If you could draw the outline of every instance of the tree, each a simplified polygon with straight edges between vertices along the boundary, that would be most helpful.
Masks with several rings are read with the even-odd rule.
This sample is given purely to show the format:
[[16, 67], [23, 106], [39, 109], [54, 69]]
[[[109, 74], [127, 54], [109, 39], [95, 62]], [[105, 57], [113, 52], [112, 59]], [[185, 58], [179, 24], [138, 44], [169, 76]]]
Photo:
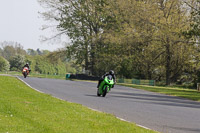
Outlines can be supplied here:
[[38, 54], [35, 50], [31, 49], [27, 49], [27, 54], [33, 56], [38, 55]]
[[[184, 7], [182, 1], [178, 0], [164, 0], [156, 1], [158, 0], [148, 1], [131, 1], [113, 0], [111, 7], [118, 19], [116, 24], [118, 28], [114, 28], [118, 30], [109, 30], [107, 35], [105, 34], [108, 41], [118, 45], [118, 50], [122, 53], [116, 53], [121, 56], [117, 59], [123, 58], [120, 66], [124, 66], [124, 63], [128, 65], [126, 68], [129, 68], [131, 71], [135, 69], [136, 73], [140, 74], [140, 78], [145, 78], [152, 79], [152, 76], [158, 68], [165, 68], [165, 74], [166, 84], [168, 85], [172, 82], [176, 81], [181, 74], [184, 70], [184, 64], [193, 59], [188, 56], [192, 50], [192, 46], [188, 44], [189, 40], [183, 37], [181, 32], [188, 28], [189, 24], [188, 22], [187, 11]], [[134, 68], [129, 67], [129, 65], [133, 66]], [[124, 67], [121, 68], [124, 69]]]
[[198, 38], [200, 35], [200, 1], [198, 0], [192, 0], [190, 1], [185, 1], [185, 3], [189, 6], [190, 10], [191, 19], [190, 20], [190, 26], [191, 26], [189, 30], [187, 30], [184, 32], [186, 36], [186, 37], [191, 38], [195, 39], [194, 40], [194, 41], [198, 41], [199, 43], [199, 38]]
[[3, 50], [0, 48], [0, 56], [4, 56], [1, 54], [3, 54]]
[[4, 58], [1, 56], [0, 57], [0, 71], [9, 71], [10, 67], [10, 65], [8, 61]]
[[14, 71], [18, 70], [16, 71], [21, 71], [23, 66], [25, 65], [25, 57], [21, 55], [15, 55], [17, 56], [13, 56], [10, 60], [9, 59], [10, 65], [11, 70], [16, 70]]
[[39, 48], [36, 50], [36, 51], [38, 55], [42, 55], [42, 53]]
[[14, 47], [16, 52], [16, 54], [21, 55], [26, 55], [27, 54], [25, 50], [24, 50], [22, 45], [18, 43], [15, 43]]
[[162, 57], [165, 65], [166, 75], [166, 84], [168, 85], [172, 82], [176, 81], [176, 79], [180, 76], [184, 69], [184, 64], [193, 58], [190, 58], [192, 56], [184, 56], [190, 53], [192, 49], [191, 45], [188, 44], [189, 40], [185, 38], [182, 34], [183, 31], [188, 28], [189, 25], [187, 15], [187, 10], [182, 6], [183, 2], [179, 0], [169, 0], [165, 1], [163, 0], [158, 3], [158, 10], [161, 15], [160, 19], [157, 20], [157, 25], [159, 29], [159, 35], [156, 35], [156, 39], [162, 43], [161, 46], [165, 52], [164, 53], [161, 57]]
[[2, 51], [1, 53], [4, 58], [8, 60], [9, 60], [14, 56], [18, 54], [19, 55], [26, 55], [26, 52], [21, 45], [22, 44], [20, 44], [16, 42], [10, 42], [4, 41], [6, 42], [1, 42], [0, 44], [2, 47]]
[[[103, 27], [104, 27], [106, 23], [105, 22], [107, 16], [104, 15], [104, 10], [103, 10], [106, 5], [106, 1], [104, 0], [98, 1], [100, 0], [91, 0], [75, 1], [71, 0], [59, 1], [48, 1], [40, 0], [39, 2], [43, 4], [45, 4], [52, 10], [49, 12], [42, 14], [48, 18], [57, 20], [59, 23], [57, 27], [61, 32], [61, 34], [67, 34], [70, 38], [72, 40], [72, 44], [66, 48], [68, 48], [68, 55], [76, 59], [78, 64], [81, 64], [86, 70], [90, 70], [94, 75], [95, 73], [95, 68], [97, 48], [97, 45], [101, 43], [101, 35], [103, 31]], [[54, 10], [54, 12], [51, 11]]]
[[16, 55], [16, 53], [14, 48], [15, 47], [11, 46], [8, 45], [4, 47], [3, 50], [3, 54], [2, 54], [5, 59], [10, 60], [11, 58], [12, 57]]
[[32, 56], [41, 55], [46, 55], [51, 52], [47, 50], [41, 50], [43, 51], [39, 50], [39, 47], [37, 50], [31, 49], [27, 49], [27, 54]]
[[53, 64], [57, 63], [58, 60], [62, 60], [60, 61], [65, 62], [67, 59], [66, 54], [66, 50], [65, 49], [61, 49], [53, 52], [48, 53], [46, 56], [49, 61]]
[[114, 69], [118, 74], [118, 76], [129, 78], [133, 78], [166, 80], [167, 85], [177, 81], [194, 63], [190, 62], [196, 59], [195, 46], [191, 44], [189, 39], [183, 35], [183, 31], [186, 31], [190, 28], [189, 17], [190, 19], [188, 7], [184, 3], [186, 1], [176, 0], [139, 0], [131, 0], [127, 1], [121, 0], [83, 0], [79, 1], [69, 0], [56, 1], [50, 0], [51, 1], [40, 0], [41, 3], [45, 4], [50, 8], [49, 12], [44, 13], [45, 16], [55, 20], [58, 22], [57, 29], [61, 31], [61, 34], [67, 34], [73, 42], [67, 47], [67, 52], [70, 57], [76, 61], [76, 63], [91, 71], [93, 75], [99, 75], [110, 69]]
[[51, 52], [49, 50], [42, 50], [42, 55], [47, 55]]

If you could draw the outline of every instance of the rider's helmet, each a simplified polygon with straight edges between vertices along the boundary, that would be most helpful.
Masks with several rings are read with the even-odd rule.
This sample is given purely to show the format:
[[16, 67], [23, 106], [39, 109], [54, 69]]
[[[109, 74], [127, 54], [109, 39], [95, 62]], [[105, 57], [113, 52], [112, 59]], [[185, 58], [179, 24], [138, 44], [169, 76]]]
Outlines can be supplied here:
[[29, 65], [28, 61], [26, 64], [27, 65]]
[[110, 69], [109, 74], [114, 75], [114, 71], [112, 69], [111, 71]]

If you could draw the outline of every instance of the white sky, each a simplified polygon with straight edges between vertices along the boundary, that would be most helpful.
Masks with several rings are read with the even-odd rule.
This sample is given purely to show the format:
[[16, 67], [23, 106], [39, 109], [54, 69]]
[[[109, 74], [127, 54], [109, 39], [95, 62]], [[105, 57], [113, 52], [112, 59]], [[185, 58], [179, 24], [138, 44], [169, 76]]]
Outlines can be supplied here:
[[48, 24], [48, 22], [43, 20], [39, 14], [38, 12], [44, 10], [40, 6], [37, 0], [0, 0], [0, 42], [7, 41], [12, 41], [20, 43], [24, 48], [25, 49], [31, 48], [36, 50], [38, 47], [41, 51], [42, 50], [46, 49], [51, 51], [64, 47], [61, 43], [56, 45], [52, 43], [42, 42], [40, 40], [41, 36], [50, 36], [55, 34], [54, 32], [48, 31], [42, 31], [41, 29], [42, 25]]

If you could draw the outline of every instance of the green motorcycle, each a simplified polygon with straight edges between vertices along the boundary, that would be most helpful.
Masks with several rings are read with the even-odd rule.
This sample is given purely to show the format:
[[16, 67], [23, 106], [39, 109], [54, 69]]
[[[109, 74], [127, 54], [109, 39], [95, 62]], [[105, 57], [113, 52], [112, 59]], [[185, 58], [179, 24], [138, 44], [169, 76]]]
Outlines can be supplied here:
[[106, 76], [102, 82], [100, 84], [98, 89], [97, 90], [97, 96], [101, 96], [101, 94], [104, 98], [109, 91], [110, 91], [114, 84], [114, 80], [112, 76], [111, 75], [107, 75], [109, 76]]

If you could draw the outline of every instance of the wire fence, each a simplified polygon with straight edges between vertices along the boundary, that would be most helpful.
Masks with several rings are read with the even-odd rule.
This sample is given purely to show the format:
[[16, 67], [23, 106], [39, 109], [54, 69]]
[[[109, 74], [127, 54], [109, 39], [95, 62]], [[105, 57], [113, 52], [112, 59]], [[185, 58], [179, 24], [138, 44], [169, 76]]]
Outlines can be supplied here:
[[117, 79], [117, 82], [120, 83], [126, 83], [130, 84], [143, 85], [155, 86], [155, 80], [145, 80], [131, 79]]

